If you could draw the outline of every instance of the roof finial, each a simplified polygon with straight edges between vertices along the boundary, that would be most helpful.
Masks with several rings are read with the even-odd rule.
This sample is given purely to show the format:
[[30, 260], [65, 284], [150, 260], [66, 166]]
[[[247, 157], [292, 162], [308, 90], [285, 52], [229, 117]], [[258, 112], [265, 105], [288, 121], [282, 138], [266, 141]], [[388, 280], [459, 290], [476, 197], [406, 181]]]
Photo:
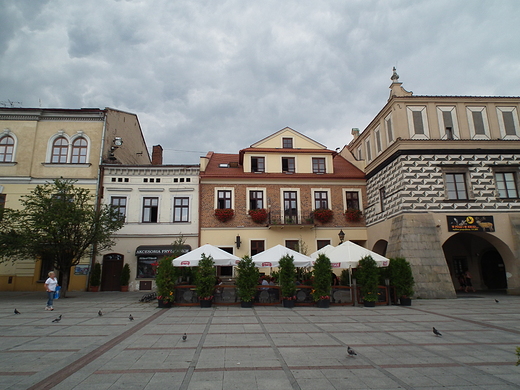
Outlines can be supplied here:
[[399, 76], [396, 72], [396, 69], [394, 65], [393, 69], [393, 73], [391, 77], [391, 80], [394, 82], [398, 82]]

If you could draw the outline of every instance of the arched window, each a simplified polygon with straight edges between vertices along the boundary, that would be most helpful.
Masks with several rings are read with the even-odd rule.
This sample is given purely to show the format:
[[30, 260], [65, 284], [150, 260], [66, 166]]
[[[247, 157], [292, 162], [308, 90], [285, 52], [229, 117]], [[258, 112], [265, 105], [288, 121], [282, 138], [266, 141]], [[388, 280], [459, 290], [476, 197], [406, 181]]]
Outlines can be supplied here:
[[51, 162], [54, 163], [67, 163], [68, 143], [67, 139], [63, 137], [56, 138], [53, 143], [52, 152]]
[[86, 139], [82, 137], [79, 137], [73, 141], [72, 148], [72, 156], [71, 163], [83, 163], [83, 164], [87, 162], [87, 144], [88, 146]]
[[5, 136], [0, 139], [0, 162], [12, 162], [14, 149], [14, 139], [10, 136]]

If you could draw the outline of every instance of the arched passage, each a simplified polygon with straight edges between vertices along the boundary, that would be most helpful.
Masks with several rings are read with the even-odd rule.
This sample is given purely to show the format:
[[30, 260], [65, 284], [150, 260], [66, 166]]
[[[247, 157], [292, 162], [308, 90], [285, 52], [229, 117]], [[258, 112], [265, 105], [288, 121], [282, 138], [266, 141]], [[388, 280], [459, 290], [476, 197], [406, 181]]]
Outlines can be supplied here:
[[499, 239], [495, 236], [485, 233], [457, 233], [450, 237], [443, 245], [443, 250], [451, 275], [454, 286], [457, 290], [460, 289], [459, 278], [459, 274], [469, 271], [472, 277], [473, 286], [478, 290], [484, 290], [507, 289], [508, 285], [506, 269], [508, 260], [514, 257], [508, 247]]
[[388, 244], [389, 243], [385, 240], [378, 240], [374, 245], [372, 251], [380, 255], [385, 256], [386, 256], [386, 252]]

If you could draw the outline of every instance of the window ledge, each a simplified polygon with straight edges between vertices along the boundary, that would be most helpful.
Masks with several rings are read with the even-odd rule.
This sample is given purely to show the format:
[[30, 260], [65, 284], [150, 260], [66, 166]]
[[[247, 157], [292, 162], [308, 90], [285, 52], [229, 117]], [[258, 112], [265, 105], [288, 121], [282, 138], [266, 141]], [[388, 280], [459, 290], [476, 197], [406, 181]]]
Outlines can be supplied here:
[[0, 162], [0, 165], [3, 166], [14, 166], [18, 164], [17, 162]]
[[444, 199], [443, 203], [474, 203], [477, 201], [474, 199]]
[[72, 167], [79, 168], [87, 168], [91, 166], [93, 164], [89, 163], [53, 163], [43, 162], [45, 163], [40, 163], [45, 167], [63, 167], [68, 168]]

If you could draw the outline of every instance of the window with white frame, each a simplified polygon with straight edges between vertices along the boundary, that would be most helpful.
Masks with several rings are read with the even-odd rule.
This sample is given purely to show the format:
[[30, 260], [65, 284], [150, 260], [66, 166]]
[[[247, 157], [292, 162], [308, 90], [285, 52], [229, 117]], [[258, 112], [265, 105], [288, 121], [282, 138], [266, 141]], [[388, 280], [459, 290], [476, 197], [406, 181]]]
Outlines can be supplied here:
[[365, 145], [366, 151], [367, 162], [371, 161], [372, 157], [371, 147], [371, 143], [369, 138], [368, 137], [365, 141]]
[[59, 137], [54, 140], [52, 147], [52, 152], [51, 163], [58, 163], [62, 164], [67, 163], [68, 149], [69, 145], [67, 139], [63, 137]]
[[72, 143], [72, 150], [71, 163], [76, 164], [81, 163], [83, 164], [87, 162], [87, 154], [88, 144], [85, 138], [81, 137], [77, 137]]
[[315, 156], [313, 159], [312, 157], [312, 169], [313, 173], [326, 173], [326, 162], [325, 158], [321, 157], [316, 158]]
[[126, 217], [127, 201], [127, 197], [113, 196], [111, 198], [111, 206], [116, 209], [119, 213], [122, 220], [124, 221]]
[[13, 137], [9, 135], [4, 135], [0, 140], [0, 162], [13, 162], [14, 148], [15, 143]]
[[470, 128], [470, 132], [473, 139], [490, 139], [488, 121], [486, 107], [467, 107], [468, 120]]
[[514, 198], [518, 198], [518, 190], [516, 172], [509, 172], [503, 171], [505, 172], [495, 172], [495, 178], [497, 190], [500, 198], [505, 199]]
[[409, 128], [410, 135], [412, 139], [429, 139], [429, 129], [428, 125], [427, 118], [426, 106], [407, 106], [407, 112]]
[[232, 208], [232, 191], [230, 190], [217, 190], [217, 209], [228, 209]]
[[89, 142], [88, 137], [81, 132], [75, 136], [71, 138], [61, 131], [57, 135], [49, 140], [47, 156], [47, 161], [53, 164], [88, 164]]
[[377, 154], [380, 154], [382, 150], [382, 146], [381, 135], [379, 126], [374, 130], [375, 138], [376, 150]]
[[143, 202], [142, 223], [158, 223], [158, 207], [159, 197], [143, 197]]
[[394, 140], [394, 138], [392, 126], [392, 121], [391, 114], [385, 118], [385, 124], [387, 136], [387, 140], [389, 144], [393, 142]]
[[327, 209], [329, 208], [328, 197], [328, 192], [326, 191], [314, 191], [314, 209]]
[[266, 172], [265, 171], [265, 158], [263, 157], [258, 157], [254, 156], [252, 157], [251, 158], [251, 172], [260, 173]]
[[294, 173], [295, 171], [295, 158], [293, 157], [282, 157], [282, 172], [290, 173]]
[[520, 126], [519, 125], [518, 113], [516, 107], [497, 107], [497, 113], [501, 135], [505, 139], [518, 139]]
[[174, 205], [173, 222], [189, 222], [189, 197], [174, 197]]
[[456, 114], [456, 110], [455, 106], [438, 106], [437, 109], [439, 127], [440, 131], [440, 135], [441, 139], [451, 140], [459, 138], [459, 134], [458, 125]]
[[347, 210], [350, 209], [361, 210], [360, 205], [360, 196], [359, 191], [355, 190], [345, 190], [345, 205]]
[[251, 210], [264, 208], [264, 191], [262, 190], [249, 190], [249, 209]]

